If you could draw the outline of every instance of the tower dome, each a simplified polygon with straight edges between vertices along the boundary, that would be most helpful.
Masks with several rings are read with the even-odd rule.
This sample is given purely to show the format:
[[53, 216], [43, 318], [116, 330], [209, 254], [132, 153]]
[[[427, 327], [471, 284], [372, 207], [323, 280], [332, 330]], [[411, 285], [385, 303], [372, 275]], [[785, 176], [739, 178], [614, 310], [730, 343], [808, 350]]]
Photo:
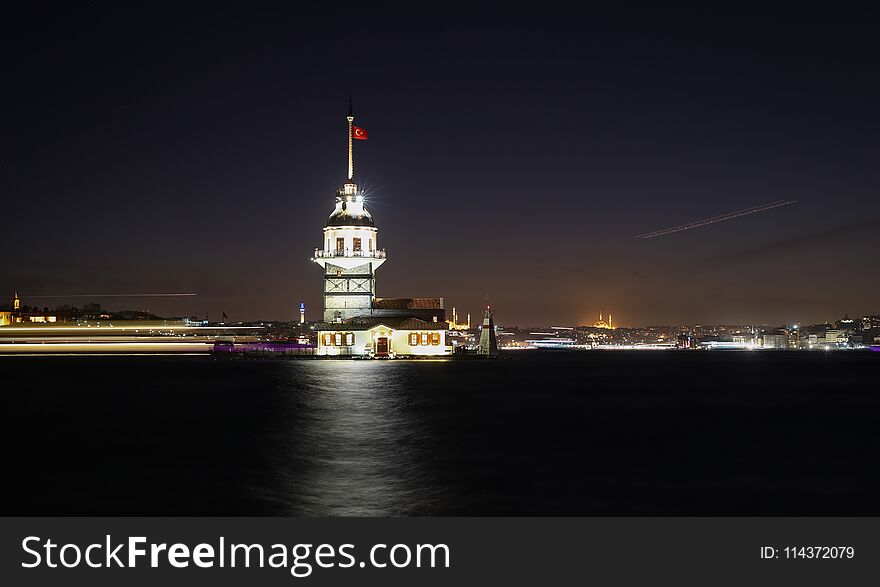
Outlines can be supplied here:
[[337, 192], [335, 209], [330, 215], [326, 224], [327, 227], [353, 226], [362, 227], [375, 227], [374, 221], [369, 211], [365, 208], [363, 196], [356, 193], [357, 189], [356, 185], [349, 183]]

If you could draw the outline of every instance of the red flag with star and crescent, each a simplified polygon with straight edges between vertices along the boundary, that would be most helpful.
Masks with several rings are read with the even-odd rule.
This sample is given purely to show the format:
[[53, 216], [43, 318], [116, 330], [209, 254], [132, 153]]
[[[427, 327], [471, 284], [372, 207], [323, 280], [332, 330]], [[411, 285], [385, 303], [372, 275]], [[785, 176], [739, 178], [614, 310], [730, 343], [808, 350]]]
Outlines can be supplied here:
[[352, 125], [352, 138], [362, 140], [367, 140], [368, 136], [367, 131], [357, 126]]

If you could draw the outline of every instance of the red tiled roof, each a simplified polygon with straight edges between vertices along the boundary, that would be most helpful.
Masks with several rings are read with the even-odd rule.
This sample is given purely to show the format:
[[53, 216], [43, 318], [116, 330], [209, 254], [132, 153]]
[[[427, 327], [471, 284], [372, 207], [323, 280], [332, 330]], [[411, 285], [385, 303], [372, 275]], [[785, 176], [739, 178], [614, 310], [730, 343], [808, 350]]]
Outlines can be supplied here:
[[373, 303], [373, 308], [378, 309], [411, 310], [423, 310], [442, 309], [441, 298], [376, 298]]
[[445, 322], [441, 321], [435, 322], [430, 322], [411, 317], [367, 317], [363, 318], [354, 318], [338, 323], [320, 323], [316, 325], [316, 330], [321, 331], [369, 330], [378, 326], [384, 326], [393, 330], [445, 330], [447, 326]]

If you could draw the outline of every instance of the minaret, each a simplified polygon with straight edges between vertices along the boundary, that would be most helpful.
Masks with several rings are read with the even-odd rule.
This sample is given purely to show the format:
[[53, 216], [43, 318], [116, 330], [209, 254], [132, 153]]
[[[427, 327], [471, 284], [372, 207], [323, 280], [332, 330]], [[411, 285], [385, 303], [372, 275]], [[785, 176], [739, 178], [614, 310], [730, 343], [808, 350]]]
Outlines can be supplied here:
[[477, 354], [487, 356], [494, 356], [498, 354], [497, 342], [492, 312], [489, 305], [484, 312], [484, 317]]
[[372, 217], [365, 207], [364, 197], [354, 180], [353, 147], [353, 126], [354, 116], [350, 98], [347, 118], [348, 174], [347, 181], [336, 193], [335, 207], [323, 230], [323, 247], [315, 250], [312, 260], [324, 269], [323, 306], [323, 322], [336, 322], [370, 314], [375, 296], [375, 271], [385, 260], [385, 251], [378, 248], [377, 231]]

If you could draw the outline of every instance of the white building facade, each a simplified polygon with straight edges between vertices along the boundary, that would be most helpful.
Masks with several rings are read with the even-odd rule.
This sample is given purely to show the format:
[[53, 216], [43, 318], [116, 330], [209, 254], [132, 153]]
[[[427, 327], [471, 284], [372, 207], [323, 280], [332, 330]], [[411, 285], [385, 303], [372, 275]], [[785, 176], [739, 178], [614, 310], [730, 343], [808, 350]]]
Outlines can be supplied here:
[[358, 320], [338, 324], [338, 329], [330, 330], [335, 325], [327, 324], [318, 333], [318, 354], [324, 356], [351, 356], [373, 358], [397, 358], [451, 355], [451, 348], [444, 325], [438, 325], [412, 318], [404, 319], [378, 319]]

